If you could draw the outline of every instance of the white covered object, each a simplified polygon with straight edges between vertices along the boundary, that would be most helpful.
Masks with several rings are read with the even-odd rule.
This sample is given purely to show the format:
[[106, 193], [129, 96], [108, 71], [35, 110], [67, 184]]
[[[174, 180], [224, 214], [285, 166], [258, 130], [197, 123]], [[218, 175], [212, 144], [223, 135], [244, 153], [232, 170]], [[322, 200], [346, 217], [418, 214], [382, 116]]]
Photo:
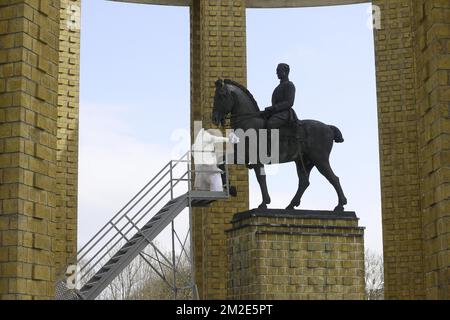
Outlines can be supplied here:
[[223, 172], [217, 166], [217, 155], [215, 151], [215, 144], [225, 142], [238, 143], [239, 139], [233, 132], [229, 138], [221, 137], [210, 134], [208, 131], [202, 128], [199, 132], [192, 147], [192, 153], [194, 158], [195, 170], [195, 180], [194, 187], [196, 190], [211, 191], [223, 191], [221, 175]]

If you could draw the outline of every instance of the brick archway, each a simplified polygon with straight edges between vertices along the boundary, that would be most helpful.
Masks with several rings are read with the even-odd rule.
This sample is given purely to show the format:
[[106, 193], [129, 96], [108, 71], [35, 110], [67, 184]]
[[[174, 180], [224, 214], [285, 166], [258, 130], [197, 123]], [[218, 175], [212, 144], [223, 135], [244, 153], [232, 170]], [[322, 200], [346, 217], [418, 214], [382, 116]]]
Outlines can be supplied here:
[[[81, 0], [22, 0], [3, 2], [0, 6], [0, 150], [0, 240], [0, 297], [4, 299], [53, 298], [55, 272], [76, 250], [76, 206], [79, 63], [79, 30], [73, 24]], [[450, 124], [448, 107], [450, 102], [450, 8], [445, 0], [374, 0], [373, 4], [381, 8], [382, 28], [375, 33], [379, 133], [380, 143], [383, 234], [385, 261], [385, 282], [386, 298], [399, 299], [449, 298], [449, 237], [450, 231], [449, 144]], [[242, 83], [246, 83], [246, 57], [245, 8], [250, 7], [291, 7], [361, 3], [366, 1], [346, 0], [234, 0], [127, 0], [131, 2], [191, 6], [191, 122], [210, 109], [214, 80], [219, 77], [233, 78]], [[231, 170], [234, 184], [244, 190], [236, 201], [217, 204], [207, 211], [203, 209], [195, 214], [195, 248], [197, 284], [202, 298], [225, 298], [226, 255], [224, 229], [228, 228], [233, 212], [248, 209], [248, 179], [246, 169], [235, 167]]]

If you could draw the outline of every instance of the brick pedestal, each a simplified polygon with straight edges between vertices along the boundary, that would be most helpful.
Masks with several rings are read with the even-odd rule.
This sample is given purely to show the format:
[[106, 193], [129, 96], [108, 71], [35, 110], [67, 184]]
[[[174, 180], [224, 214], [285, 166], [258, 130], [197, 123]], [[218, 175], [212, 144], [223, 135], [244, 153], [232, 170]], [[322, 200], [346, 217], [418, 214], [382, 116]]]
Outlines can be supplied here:
[[301, 211], [270, 210], [253, 210], [235, 214], [232, 223], [232, 228], [227, 231], [228, 258], [228, 277], [227, 298], [232, 299], [359, 299], [365, 299], [364, 270], [364, 228], [358, 226], [358, 219], [353, 211], [338, 214], [326, 211]]

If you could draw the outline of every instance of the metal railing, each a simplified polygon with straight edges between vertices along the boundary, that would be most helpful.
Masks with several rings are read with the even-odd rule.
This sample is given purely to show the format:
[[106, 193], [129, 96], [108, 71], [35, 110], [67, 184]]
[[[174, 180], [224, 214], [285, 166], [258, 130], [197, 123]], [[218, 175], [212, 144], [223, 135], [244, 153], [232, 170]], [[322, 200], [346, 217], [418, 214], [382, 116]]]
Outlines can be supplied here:
[[[82, 285], [88, 281], [91, 276], [100, 269], [107, 258], [116, 251], [118, 251], [124, 242], [130, 240], [158, 211], [163, 206], [169, 201], [176, 198], [174, 191], [175, 187], [179, 187], [184, 182], [186, 183], [183, 194], [187, 192], [190, 216], [189, 219], [189, 226], [190, 240], [192, 243], [191, 222], [191, 193], [193, 190], [193, 180], [195, 173], [204, 172], [212, 172], [209, 170], [192, 170], [192, 151], [188, 151], [181, 157], [177, 160], [171, 160], [125, 205], [121, 209], [77, 252], [77, 256], [72, 261], [78, 265], [77, 276], [78, 283]], [[228, 166], [225, 165], [225, 170], [226, 182], [224, 191], [229, 195], [229, 185]], [[173, 220], [171, 224], [172, 232], [172, 246], [174, 247], [174, 237], [179, 235], [175, 233]], [[176, 269], [175, 263], [174, 248], [172, 248], [172, 258], [174, 277]], [[65, 274], [65, 270], [59, 274], [61, 275]], [[187, 165], [183, 171], [183, 164]], [[192, 253], [188, 256], [192, 259]], [[183, 246], [182, 250], [186, 250]], [[226, 157], [224, 161], [226, 164]]]

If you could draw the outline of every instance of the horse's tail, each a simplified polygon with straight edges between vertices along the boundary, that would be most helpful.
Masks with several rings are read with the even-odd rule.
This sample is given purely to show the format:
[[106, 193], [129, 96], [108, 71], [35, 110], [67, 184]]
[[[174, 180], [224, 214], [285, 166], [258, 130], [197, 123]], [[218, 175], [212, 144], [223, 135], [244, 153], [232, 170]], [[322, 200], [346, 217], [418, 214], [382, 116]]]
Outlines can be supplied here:
[[332, 125], [328, 126], [331, 128], [334, 134], [334, 141], [337, 143], [343, 143], [344, 141], [343, 135], [342, 134], [340, 130], [336, 127]]

